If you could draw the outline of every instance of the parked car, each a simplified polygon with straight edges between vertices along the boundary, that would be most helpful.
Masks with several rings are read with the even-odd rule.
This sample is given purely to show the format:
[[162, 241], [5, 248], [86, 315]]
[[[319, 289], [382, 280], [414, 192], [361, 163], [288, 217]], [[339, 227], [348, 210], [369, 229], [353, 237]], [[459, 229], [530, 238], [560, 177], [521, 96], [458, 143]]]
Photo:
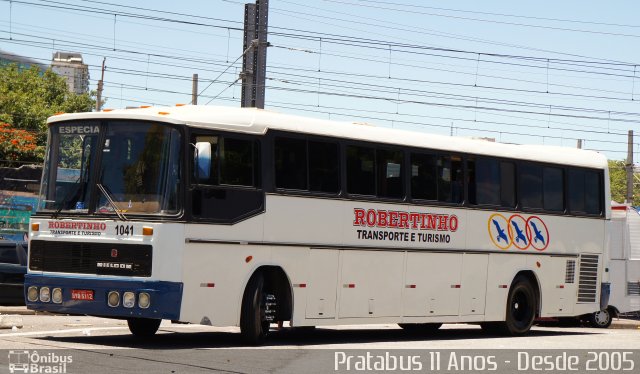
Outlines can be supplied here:
[[0, 240], [0, 305], [5, 306], [10, 306], [25, 305], [24, 292], [24, 277], [26, 273], [27, 259], [27, 246], [26, 242], [5, 241]]

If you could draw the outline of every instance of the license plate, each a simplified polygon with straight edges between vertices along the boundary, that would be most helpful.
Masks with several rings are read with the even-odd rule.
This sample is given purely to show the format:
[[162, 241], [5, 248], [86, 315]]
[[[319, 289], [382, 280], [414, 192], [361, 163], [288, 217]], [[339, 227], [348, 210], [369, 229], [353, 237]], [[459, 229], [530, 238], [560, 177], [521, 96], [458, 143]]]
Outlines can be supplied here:
[[94, 299], [94, 291], [92, 290], [72, 290], [71, 293], [71, 299], [74, 300], [78, 300], [93, 301]]

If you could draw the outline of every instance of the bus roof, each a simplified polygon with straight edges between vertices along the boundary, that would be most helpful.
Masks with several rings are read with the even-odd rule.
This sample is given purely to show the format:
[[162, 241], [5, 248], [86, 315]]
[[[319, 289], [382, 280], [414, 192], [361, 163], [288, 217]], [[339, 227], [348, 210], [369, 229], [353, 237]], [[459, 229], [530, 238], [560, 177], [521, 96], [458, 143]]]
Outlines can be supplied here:
[[544, 162], [555, 164], [570, 165], [603, 169], [607, 168], [607, 161], [605, 156], [596, 152], [566, 147], [552, 146], [507, 144], [467, 138], [438, 135], [421, 132], [393, 129], [361, 123], [334, 121], [310, 118], [254, 108], [239, 108], [212, 106], [185, 105], [173, 107], [153, 107], [95, 112], [64, 114], [53, 116], [48, 119], [49, 124], [62, 121], [100, 119], [127, 119], [157, 121], [206, 128], [213, 128], [230, 131], [257, 134], [264, 134], [270, 129], [382, 143], [438, 150]]

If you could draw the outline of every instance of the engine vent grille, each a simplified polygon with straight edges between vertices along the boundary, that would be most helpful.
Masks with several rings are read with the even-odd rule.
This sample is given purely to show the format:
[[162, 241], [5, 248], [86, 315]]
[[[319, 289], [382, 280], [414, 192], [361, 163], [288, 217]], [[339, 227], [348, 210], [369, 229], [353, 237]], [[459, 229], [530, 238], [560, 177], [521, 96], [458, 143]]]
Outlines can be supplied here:
[[598, 269], [599, 255], [589, 255], [583, 254], [580, 258], [579, 283], [578, 286], [578, 302], [587, 303], [591, 303], [596, 302], [597, 291]]
[[565, 283], [570, 284], [574, 283], [575, 281], [575, 269], [576, 261], [574, 260], [567, 260], [566, 264]]
[[627, 285], [627, 295], [632, 296], [640, 296], [640, 282], [628, 282]]

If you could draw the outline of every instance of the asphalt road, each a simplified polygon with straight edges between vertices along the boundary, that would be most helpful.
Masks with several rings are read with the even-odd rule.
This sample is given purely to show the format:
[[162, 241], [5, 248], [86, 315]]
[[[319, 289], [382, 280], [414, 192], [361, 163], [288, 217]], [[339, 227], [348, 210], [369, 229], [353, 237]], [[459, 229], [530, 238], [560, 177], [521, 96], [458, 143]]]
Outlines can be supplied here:
[[[260, 347], [245, 347], [240, 339], [237, 328], [218, 328], [195, 325], [178, 325], [165, 321], [156, 336], [148, 340], [139, 340], [130, 335], [125, 321], [87, 317], [46, 315], [23, 315], [21, 329], [0, 329], [0, 373], [9, 373], [9, 361], [18, 361], [18, 353], [44, 355], [44, 365], [58, 365], [59, 372], [126, 373], [194, 373], [209, 372], [246, 373], [265, 372], [292, 373], [356, 372], [360, 371], [383, 372], [375, 369], [408, 369], [420, 372], [531, 372], [536, 362], [534, 355], [550, 356], [548, 362], [541, 358], [541, 368], [557, 372], [563, 367], [557, 367], [574, 356], [583, 370], [590, 358], [596, 370], [591, 372], [631, 371], [623, 370], [633, 364], [633, 373], [640, 369], [640, 329], [620, 329], [566, 328], [535, 326], [529, 336], [513, 338], [486, 335], [476, 325], [446, 324], [435, 334], [428, 336], [410, 334], [393, 325], [342, 326], [305, 331], [286, 329], [273, 332], [266, 344]], [[68, 355], [73, 362], [60, 363]], [[554, 367], [544, 366], [544, 362], [552, 363]], [[631, 352], [623, 357], [624, 351]]]

